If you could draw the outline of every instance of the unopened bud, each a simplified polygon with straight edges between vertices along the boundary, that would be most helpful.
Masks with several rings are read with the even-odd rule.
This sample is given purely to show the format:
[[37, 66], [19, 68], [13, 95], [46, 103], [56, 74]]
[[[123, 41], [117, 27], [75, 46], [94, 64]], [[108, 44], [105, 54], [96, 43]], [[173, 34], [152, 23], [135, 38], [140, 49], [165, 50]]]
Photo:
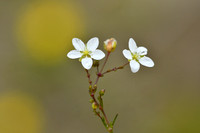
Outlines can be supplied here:
[[111, 39], [106, 39], [108, 40], [104, 41], [104, 49], [109, 52], [113, 52], [115, 50], [117, 43], [117, 41], [113, 38], [109, 38]]
[[94, 102], [92, 103], [92, 107], [95, 111], [97, 109], [97, 105], [96, 102]]
[[102, 96], [103, 96], [105, 92], [105, 89], [103, 89], [98, 93]]
[[95, 83], [94, 88], [95, 89], [97, 89], [97, 85]]
[[92, 86], [90, 84], [89, 88], [89, 92], [92, 92]]
[[89, 90], [93, 89], [92, 88], [91, 84], [89, 87]]
[[95, 101], [92, 99], [90, 99], [90, 103], [93, 103]]
[[97, 89], [97, 85], [94, 85], [93, 89], [94, 88], [93, 90], [95, 93]]

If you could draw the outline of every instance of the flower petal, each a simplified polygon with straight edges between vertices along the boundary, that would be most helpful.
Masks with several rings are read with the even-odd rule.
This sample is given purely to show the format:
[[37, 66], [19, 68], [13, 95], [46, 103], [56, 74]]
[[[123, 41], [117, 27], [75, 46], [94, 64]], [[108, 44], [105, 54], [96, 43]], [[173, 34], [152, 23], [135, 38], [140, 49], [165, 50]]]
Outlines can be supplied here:
[[82, 59], [81, 62], [84, 68], [88, 70], [92, 67], [93, 63], [92, 59], [90, 58], [86, 57]]
[[97, 49], [98, 50], [96, 50], [91, 53], [91, 57], [96, 60], [100, 60], [104, 58], [105, 56], [105, 55], [102, 51]]
[[140, 55], [147, 55], [147, 51], [149, 51], [144, 47], [138, 47], [136, 50], [136, 52]]
[[132, 53], [134, 53], [136, 51], [137, 47], [136, 42], [132, 39], [134, 38], [130, 38], [129, 41], [129, 48]]
[[67, 57], [73, 59], [80, 58], [82, 55], [83, 54], [79, 52], [81, 51], [75, 50], [71, 50], [67, 55]]
[[123, 51], [123, 55], [128, 59], [131, 60], [132, 58], [131, 52], [128, 50], [124, 49]]
[[95, 51], [97, 48], [99, 44], [99, 39], [96, 37], [95, 37], [91, 39], [87, 42], [87, 49], [90, 51]]
[[85, 45], [81, 40], [77, 38], [73, 38], [72, 41], [72, 43], [75, 49], [79, 51], [84, 51], [85, 49]]
[[154, 66], [154, 62], [148, 57], [145, 56], [141, 58], [140, 57], [139, 61], [141, 64], [147, 67], [153, 67]]
[[130, 63], [130, 67], [132, 72], [134, 73], [138, 72], [139, 68], [140, 70], [140, 65], [137, 61], [133, 60], [131, 60]]

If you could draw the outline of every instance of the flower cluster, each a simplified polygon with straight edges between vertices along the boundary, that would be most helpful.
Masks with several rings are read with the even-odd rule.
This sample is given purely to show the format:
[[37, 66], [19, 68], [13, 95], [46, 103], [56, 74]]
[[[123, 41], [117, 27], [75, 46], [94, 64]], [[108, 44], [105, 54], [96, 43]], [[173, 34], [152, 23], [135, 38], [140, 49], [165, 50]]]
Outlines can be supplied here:
[[[74, 38], [72, 39], [72, 43], [75, 49], [76, 50], [71, 50], [67, 55], [68, 57], [72, 59], [76, 59], [79, 58], [79, 60], [84, 68], [88, 70], [91, 69], [92, 65], [93, 65], [93, 61], [92, 59], [96, 60], [100, 60], [104, 58], [105, 56], [105, 55], [101, 50], [97, 49], [99, 45], [99, 40], [96, 36], [88, 41], [86, 45], [79, 39], [78, 38]], [[127, 58], [128, 59], [130, 66], [132, 72], [135, 73], [140, 69], [140, 64], [147, 67], [152, 67], [154, 66], [154, 62], [148, 57], [146, 56], [147, 54], [147, 49], [144, 47], [137, 47], [136, 42], [132, 39], [134, 38], [130, 38], [128, 44], [129, 50], [125, 49], [122, 52], [126, 59]], [[116, 47], [117, 43], [115, 39], [113, 38], [109, 39], [104, 42], [104, 49], [109, 53], [114, 51]]]
[[[106, 129], [109, 133], [113, 133], [113, 127], [118, 116], [118, 114], [116, 114], [113, 120], [111, 121], [110, 122], [104, 110], [103, 97], [105, 93], [105, 89], [101, 89], [96, 95], [97, 89], [97, 84], [99, 80], [99, 78], [103, 77], [105, 74], [122, 69], [127, 65], [129, 64], [132, 72], [135, 73], [140, 69], [140, 64], [141, 64], [147, 67], [153, 67], [154, 63], [150, 58], [146, 56], [147, 54], [147, 49], [144, 47], [137, 47], [136, 43], [135, 42], [131, 37], [129, 40], [129, 45], [128, 43], [129, 50], [125, 49], [123, 50], [123, 54], [128, 60], [128, 62], [121, 66], [112, 68], [105, 71], [103, 71], [106, 64], [108, 60], [109, 56], [115, 49], [117, 45], [117, 41], [113, 38], [107, 39], [104, 43], [104, 48], [107, 52], [107, 54], [104, 54], [104, 52], [98, 49], [97, 49], [99, 45], [99, 40], [96, 36], [87, 42], [87, 44], [84, 44], [80, 39], [76, 38], [72, 39], [73, 47], [74, 45], [75, 50], [71, 50], [67, 55], [70, 59], [75, 59], [79, 58], [79, 60], [86, 71], [89, 85], [89, 94], [91, 98], [90, 101], [93, 111], [101, 120]], [[97, 69], [95, 83], [91, 80], [89, 71], [88, 70], [92, 68], [90, 67], [96, 67]], [[99, 64], [100, 64], [99, 60], [103, 59], [105, 57], [104, 63], [103, 64], [99, 70]]]

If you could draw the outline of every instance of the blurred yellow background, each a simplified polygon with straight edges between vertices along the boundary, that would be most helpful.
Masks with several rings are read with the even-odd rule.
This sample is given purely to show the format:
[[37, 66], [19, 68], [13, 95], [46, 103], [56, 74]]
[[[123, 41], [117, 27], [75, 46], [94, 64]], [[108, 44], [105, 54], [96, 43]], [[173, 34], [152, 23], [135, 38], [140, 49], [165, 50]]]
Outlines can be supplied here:
[[22, 0], [0, 0], [0, 7], [0, 116], [0, 133], [101, 133], [106, 132], [101, 122], [93, 113], [89, 101], [88, 88], [88, 84], [85, 71], [78, 60], [71, 60], [66, 57], [66, 54], [73, 49], [71, 39], [76, 37], [86, 42], [93, 37], [99, 37], [100, 41], [99, 49], [103, 49], [103, 41], [114, 36], [118, 42], [116, 50], [111, 56], [105, 68], [112, 68], [123, 64], [127, 61], [122, 54], [122, 50], [128, 47], [128, 40], [130, 37], [134, 38], [139, 46], [144, 46], [149, 50], [147, 55], [155, 61], [155, 68], [148, 68], [142, 67], [138, 73], [132, 74], [129, 67], [115, 73], [109, 74], [100, 80], [99, 85], [99, 89], [106, 89], [106, 93], [104, 97], [105, 103], [105, 109], [108, 114], [109, 119], [112, 119], [116, 113], [120, 113], [113, 132], [120, 133], [200, 133], [200, 127], [200, 58], [199, 46], [200, 38], [200, 1], [196, 0], [173, 0], [163, 1], [155, 0], [151, 1], [147, 0], [103, 0], [99, 1], [85, 0], [44, 0], [46, 1], [32, 0], [28, 1]]

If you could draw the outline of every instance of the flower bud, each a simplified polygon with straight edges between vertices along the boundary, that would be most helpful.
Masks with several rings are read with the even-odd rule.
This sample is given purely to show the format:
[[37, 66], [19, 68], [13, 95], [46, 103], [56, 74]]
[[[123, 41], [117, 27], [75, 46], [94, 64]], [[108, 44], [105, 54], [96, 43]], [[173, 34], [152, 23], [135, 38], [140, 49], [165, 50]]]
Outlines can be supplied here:
[[97, 89], [97, 85], [95, 83], [94, 88], [95, 89]]
[[103, 89], [98, 93], [102, 96], [103, 96], [105, 92], [105, 89]]
[[95, 93], [97, 89], [97, 85], [94, 85], [93, 90], [94, 94]]
[[97, 109], [97, 105], [96, 102], [93, 102], [92, 105], [93, 110], [96, 110]]
[[92, 86], [90, 84], [89, 89], [90, 93], [92, 90]]
[[104, 41], [104, 49], [109, 52], [113, 52], [115, 50], [117, 43], [117, 41], [113, 38], [109, 38], [111, 39], [106, 39], [108, 40]]
[[92, 99], [90, 99], [90, 103], [93, 103], [95, 101]]

